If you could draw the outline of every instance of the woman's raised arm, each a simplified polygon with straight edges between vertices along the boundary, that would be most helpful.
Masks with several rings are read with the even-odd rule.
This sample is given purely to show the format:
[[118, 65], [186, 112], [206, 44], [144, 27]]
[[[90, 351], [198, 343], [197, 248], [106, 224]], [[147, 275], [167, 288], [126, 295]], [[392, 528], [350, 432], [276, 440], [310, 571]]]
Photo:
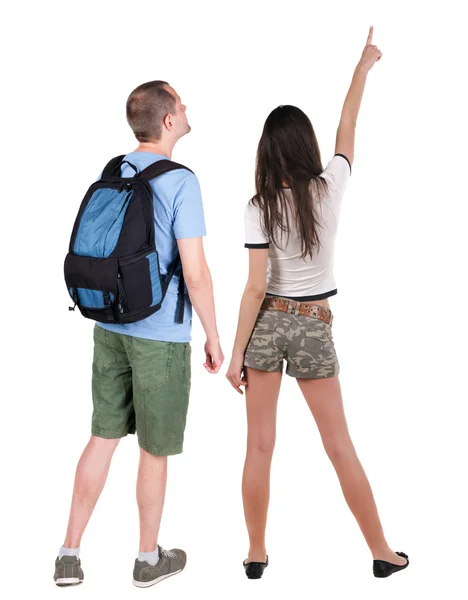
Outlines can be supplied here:
[[373, 32], [373, 27], [371, 26], [365, 47], [360, 60], [355, 70], [350, 87], [345, 100], [342, 111], [336, 139], [335, 154], [343, 154], [349, 161], [352, 165], [354, 154], [355, 129], [368, 72], [378, 60], [382, 57], [382, 53], [376, 46], [372, 44]]

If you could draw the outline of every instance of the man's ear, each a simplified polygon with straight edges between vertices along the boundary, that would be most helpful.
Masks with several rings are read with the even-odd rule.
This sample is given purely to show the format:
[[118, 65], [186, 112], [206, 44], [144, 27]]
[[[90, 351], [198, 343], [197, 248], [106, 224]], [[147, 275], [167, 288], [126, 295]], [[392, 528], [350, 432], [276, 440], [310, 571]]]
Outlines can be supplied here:
[[173, 128], [173, 124], [172, 115], [168, 114], [167, 114], [164, 119], [163, 122], [164, 125], [170, 132]]

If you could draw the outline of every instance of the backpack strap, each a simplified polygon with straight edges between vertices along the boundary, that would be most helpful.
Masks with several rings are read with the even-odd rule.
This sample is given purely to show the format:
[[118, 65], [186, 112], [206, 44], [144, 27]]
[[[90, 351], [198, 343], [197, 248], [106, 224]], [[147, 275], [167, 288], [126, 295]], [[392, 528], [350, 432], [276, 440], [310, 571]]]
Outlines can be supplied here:
[[193, 173], [189, 168], [185, 166], [175, 162], [168, 160], [164, 159], [157, 161], [141, 171], [138, 177], [145, 179], [150, 180], [170, 171], [182, 169], [189, 171]]
[[[175, 273], [179, 270], [179, 279], [178, 294], [176, 312], [176, 321], [179, 325], [183, 323], [184, 309], [185, 305], [184, 282], [180, 256], [179, 253], [176, 258], [170, 266], [163, 285], [163, 299], [167, 291], [170, 282]], [[176, 170], [183, 169], [193, 173], [188, 167], [172, 161], [164, 159], [165, 160], [159, 160], [149, 166], [139, 173], [138, 177], [149, 181], [165, 173]]]
[[[165, 159], [164, 160], [160, 160], [150, 165], [138, 174], [138, 177], [149, 180], [153, 179], [167, 172], [175, 170], [182, 169], [192, 172], [189, 168], [181, 164]], [[116, 173], [117, 168], [127, 161], [124, 161], [126, 155], [120, 155], [110, 160], [105, 167], [102, 173], [102, 179], [115, 176], [120, 177], [120, 172]], [[137, 171], [136, 167], [128, 163], [129, 164]]]
[[185, 286], [182, 268], [180, 270], [180, 274], [178, 290], [178, 296], [176, 312], [176, 321], [178, 324], [182, 324], [184, 315], [185, 303], [185, 299], [184, 288]]
[[114, 172], [117, 168], [122, 162], [126, 155], [120, 155], [110, 160], [105, 167], [102, 173], [102, 177], [100, 178], [106, 178], [114, 176]]
[[[179, 279], [178, 294], [176, 310], [176, 323], [182, 324], [183, 322], [185, 303], [184, 284], [184, 280], [180, 256], [179, 253], [174, 261], [170, 265], [164, 281], [162, 290], [164, 299], [171, 280], [179, 269]], [[176, 170], [183, 169], [193, 173], [189, 168], [181, 164], [166, 159], [156, 161], [139, 173], [138, 177], [149, 181], [165, 173]]]
[[183, 323], [184, 310], [185, 306], [184, 280], [180, 256], [179, 253], [170, 265], [166, 274], [162, 288], [162, 299], [164, 299], [170, 283], [177, 270], [179, 270], [179, 276], [178, 295], [176, 309], [176, 321], [179, 325]]

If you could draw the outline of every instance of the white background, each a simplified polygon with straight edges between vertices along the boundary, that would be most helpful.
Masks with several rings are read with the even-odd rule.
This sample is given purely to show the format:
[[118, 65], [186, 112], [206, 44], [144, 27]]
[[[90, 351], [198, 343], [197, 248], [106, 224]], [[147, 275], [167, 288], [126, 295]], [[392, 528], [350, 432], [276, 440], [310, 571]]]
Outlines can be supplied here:
[[[70, 593], [85, 598], [150, 596], [176, 599], [197, 596], [205, 598], [386, 598], [465, 597], [467, 556], [466, 411], [466, 240], [466, 57], [459, 2], [290, 2], [18, 2], [2, 18], [2, 296], [2, 462], [0, 595], [8, 598], [67, 594], [53, 586], [54, 560], [64, 537], [76, 462], [89, 436], [91, 408], [92, 323], [67, 310], [69, 303], [61, 269], [80, 200], [107, 160], [137, 146], [125, 121], [125, 101], [131, 89], [151, 79], [168, 79], [185, 101], [193, 131], [177, 145], [173, 158], [193, 168], [202, 183], [208, 232], [206, 251], [214, 279], [220, 331], [227, 361], [220, 376], [209, 376], [202, 367], [203, 332], [194, 319], [193, 384], [184, 455], [170, 459], [168, 490], [160, 540], [165, 547], [185, 547], [189, 557], [185, 573], [143, 593], [131, 585], [132, 568], [139, 543], [135, 490], [138, 449], [135, 437], [124, 439], [116, 453], [107, 485], [81, 544], [86, 583]], [[355, 164], [342, 211], [335, 267], [339, 293], [332, 301], [335, 340], [341, 364], [341, 380], [351, 433], [374, 490], [387, 538], [394, 549], [410, 553], [411, 568], [384, 581], [372, 578], [370, 554], [343, 499], [336, 476], [323, 451], [316, 428], [293, 380], [286, 377], [281, 395], [268, 530], [269, 567], [261, 581], [247, 581], [241, 565], [248, 549], [240, 493], [246, 434], [244, 402], [224, 380], [246, 274], [247, 256], [243, 246], [243, 207], [252, 194], [256, 146], [267, 114], [279, 104], [294, 103], [307, 112], [315, 126], [324, 164], [331, 158], [342, 103], [371, 24], [384, 57], [370, 73], [358, 124]]]

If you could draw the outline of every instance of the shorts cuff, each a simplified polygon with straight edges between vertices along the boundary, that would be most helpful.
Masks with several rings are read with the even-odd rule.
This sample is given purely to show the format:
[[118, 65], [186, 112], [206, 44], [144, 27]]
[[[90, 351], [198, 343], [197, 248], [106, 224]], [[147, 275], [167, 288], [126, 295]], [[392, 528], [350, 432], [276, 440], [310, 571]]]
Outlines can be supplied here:
[[315, 375], [307, 373], [293, 372], [287, 372], [289, 371], [285, 372], [291, 377], [297, 379], [327, 379], [332, 378], [338, 376], [339, 372], [339, 371], [335, 373], [321, 376], [322, 375]]
[[258, 370], [264, 372], [283, 372], [283, 368], [280, 364], [279, 368], [273, 370], [267, 367], [263, 367], [258, 365], [253, 366], [245, 362], [243, 366], [256, 370]]
[[102, 438], [107, 439], [116, 439], [125, 437], [129, 434], [134, 434], [136, 429], [130, 429], [122, 431], [113, 431], [96, 428], [92, 428], [91, 432], [93, 436]]
[[163, 457], [166, 456], [170, 456], [180, 454], [183, 452], [183, 444], [176, 445], [169, 447], [158, 447], [146, 444], [139, 443], [140, 448], [141, 448], [150, 454], [154, 456], [159, 456]]

